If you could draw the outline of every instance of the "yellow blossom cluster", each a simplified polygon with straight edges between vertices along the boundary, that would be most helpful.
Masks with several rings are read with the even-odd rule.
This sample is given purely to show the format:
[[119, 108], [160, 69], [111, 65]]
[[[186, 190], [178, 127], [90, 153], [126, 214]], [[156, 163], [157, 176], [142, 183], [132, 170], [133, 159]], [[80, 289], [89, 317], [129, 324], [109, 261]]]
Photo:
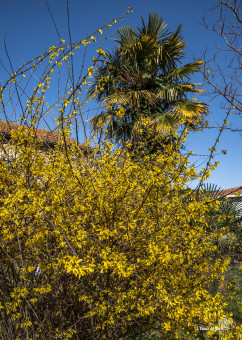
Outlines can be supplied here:
[[[218, 203], [198, 195], [192, 190], [187, 188], [187, 183], [197, 177], [194, 167], [189, 167], [187, 160], [172, 144], [167, 146], [165, 151], [139, 160], [126, 150], [113, 150], [113, 145], [107, 143], [103, 149], [97, 148], [87, 152], [73, 144], [66, 146], [64, 142], [54, 149], [45, 150], [40, 141], [36, 141], [35, 134], [19, 129], [12, 134], [11, 143], [5, 144], [1, 141], [0, 178], [0, 237], [1, 241], [0, 256], [1, 299], [0, 312], [0, 327], [2, 336], [6, 338], [10, 328], [15, 339], [61, 339], [88, 338], [110, 339], [131, 338], [135, 331], [155, 329], [157, 334], [171, 340], [186, 330], [196, 335], [200, 326], [209, 329], [211, 338], [222, 321], [231, 319], [224, 311], [224, 303], [220, 294], [212, 295], [209, 290], [210, 284], [223, 276], [228, 260], [214, 260], [217, 249], [212, 243], [207, 221], [210, 210], [215, 209]], [[220, 332], [220, 339], [234, 339], [231, 334], [236, 332], [232, 325]]]
[[[240, 328], [233, 324], [231, 316], [224, 311], [226, 306], [221, 295], [211, 293], [210, 286], [217, 280], [222, 281], [229, 261], [226, 257], [220, 259], [214, 240], [224, 237], [229, 230], [211, 231], [210, 223], [216, 224], [211, 213], [218, 210], [219, 202], [189, 188], [190, 183], [194, 180], [205, 180], [216, 164], [210, 164], [198, 174], [194, 166], [189, 164], [188, 157], [181, 154], [181, 143], [185, 141], [186, 132], [181, 138], [173, 131], [162, 136], [165, 146], [160, 153], [136, 155], [132, 141], [125, 141], [123, 149], [117, 149], [107, 141], [104, 146], [90, 147], [88, 143], [81, 145], [70, 141], [73, 124], [78, 135], [79, 121], [85, 128], [84, 104], [93, 100], [110, 80], [109, 76], [104, 77], [90, 98], [85, 97], [83, 88], [89, 77], [95, 77], [95, 70], [101, 59], [105, 61], [106, 53], [100, 46], [88, 68], [82, 68], [79, 77], [71, 77], [73, 61], [84, 48], [102, 39], [106, 29], [117, 23], [115, 19], [79, 42], [67, 44], [62, 38], [58, 47], [52, 46], [48, 51], [19, 68], [0, 89], [1, 118], [8, 119], [11, 108], [14, 115], [19, 109], [22, 114], [18, 123], [25, 123], [24, 128], [11, 130], [11, 136], [0, 130], [0, 333], [2, 339], [137, 339], [143, 336], [170, 339], [181, 338], [194, 339], [201, 328], [208, 330], [207, 338], [213, 338], [221, 324], [229, 325], [219, 330], [219, 337], [224, 340], [239, 339]], [[36, 139], [35, 127], [44, 122], [46, 128], [52, 119], [58, 124], [53, 127], [56, 139], [55, 147]], [[114, 112], [121, 120], [125, 115], [125, 109], [107, 100], [104, 104], [109, 112], [109, 119]], [[149, 135], [150, 144], [157, 142], [150, 126], [150, 117], [141, 119], [140, 129]], [[36, 74], [37, 82], [32, 81], [32, 74]], [[99, 127], [106, 124], [100, 119]], [[169, 134], [174, 133], [174, 142]], [[215, 152], [215, 146], [209, 150]], [[56, 88], [55, 100], [53, 93]]]

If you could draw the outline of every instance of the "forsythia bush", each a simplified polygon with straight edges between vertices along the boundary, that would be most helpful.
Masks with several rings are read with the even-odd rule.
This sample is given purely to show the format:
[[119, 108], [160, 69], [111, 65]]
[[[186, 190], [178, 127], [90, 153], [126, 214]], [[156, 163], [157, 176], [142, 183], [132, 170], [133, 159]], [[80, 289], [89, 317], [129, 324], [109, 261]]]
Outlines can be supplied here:
[[189, 166], [187, 158], [179, 152], [180, 144], [168, 143], [162, 154], [143, 157], [139, 160], [132, 157], [128, 143], [125, 150], [113, 150], [113, 146], [107, 143], [102, 151], [97, 148], [88, 154], [75, 145], [66, 146], [62, 143], [53, 150], [47, 150], [26, 129], [13, 132], [11, 142], [7, 144], [1, 143], [0, 176], [0, 326], [2, 339], [132, 339], [156, 337], [166, 339], [191, 339], [199, 332], [199, 328], [210, 329], [208, 336], [213, 336], [220, 327], [220, 339], [238, 339], [239, 334], [223, 310], [225, 306], [219, 293], [213, 296], [209, 289], [212, 282], [222, 278], [229, 260], [217, 260], [215, 247], [211, 240], [217, 236], [208, 228], [207, 217], [211, 209], [216, 209], [218, 202], [198, 194], [187, 187], [188, 183], [198, 177], [193, 166]]
[[[85, 97], [98, 65], [105, 63], [106, 53], [99, 45], [105, 38], [103, 33], [117, 23], [115, 19], [78, 42], [66, 43], [64, 39], [47, 51], [23, 65], [0, 87], [0, 118], [5, 121], [16, 121], [26, 127], [11, 131], [7, 144], [3, 137], [0, 141], [0, 340], [96, 339], [194, 339], [203, 337], [225, 339], [240, 339], [240, 329], [224, 311], [226, 305], [220, 293], [213, 293], [212, 285], [222, 282], [229, 260], [220, 257], [215, 241], [227, 233], [226, 227], [217, 230], [211, 229], [211, 217], [219, 206], [218, 201], [189, 188], [191, 181], [198, 179], [204, 180], [215, 165], [209, 166], [212, 154], [205, 170], [199, 175], [180, 150], [183, 139], [176, 135], [172, 138], [164, 135], [156, 143], [153, 132], [148, 144], [138, 151], [128, 143], [121, 150], [106, 142], [103, 148], [97, 145], [95, 149], [68, 142], [72, 128], [76, 128], [76, 137], [81, 136], [80, 125], [87, 141], [86, 121], [90, 118], [84, 108], [88, 101], [94, 100], [103, 90], [97, 86], [90, 97]], [[43, 123], [55, 131], [59, 130], [59, 146], [49, 149], [40, 140], [36, 140], [34, 127]], [[84, 66], [86, 49], [90, 44], [96, 52], [86, 73]], [[146, 155], [144, 151], [156, 150], [162, 139], [162, 152]], [[79, 75], [74, 75], [74, 56], [79, 63]], [[116, 115], [121, 119], [124, 113], [119, 110]], [[148, 126], [148, 122], [142, 121], [143, 127]], [[124, 15], [130, 14], [131, 8]], [[57, 123], [51, 124], [52, 118]]]

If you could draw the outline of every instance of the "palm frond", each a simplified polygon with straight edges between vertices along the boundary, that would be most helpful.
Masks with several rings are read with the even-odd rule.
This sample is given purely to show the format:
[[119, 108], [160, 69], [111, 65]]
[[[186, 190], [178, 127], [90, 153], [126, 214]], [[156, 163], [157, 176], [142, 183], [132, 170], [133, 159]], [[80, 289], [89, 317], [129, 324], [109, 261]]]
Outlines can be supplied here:
[[168, 103], [172, 103], [175, 101], [179, 101], [183, 98], [186, 98], [187, 94], [190, 93], [196, 93], [202, 91], [198, 89], [197, 90], [194, 84], [188, 83], [181, 84], [177, 84], [174, 82], [170, 82], [166, 84], [159, 84], [159, 86], [156, 91], [156, 93], [157, 97], [164, 101]]
[[170, 77], [176, 77], [182, 80], [185, 78], [190, 78], [190, 75], [198, 71], [201, 67], [203, 63], [203, 61], [197, 61], [195, 62], [186, 64], [178, 68], [173, 69], [170, 73], [169, 76]]
[[160, 43], [169, 35], [169, 31], [166, 29], [167, 25], [160, 16], [156, 13], [152, 14], [153, 13], [149, 14], [148, 25], [146, 25], [143, 17], [141, 17], [142, 21], [142, 25], [141, 29], [138, 29], [140, 34], [142, 35], [143, 34], [148, 35], [153, 38], [158, 42]]
[[114, 39], [114, 41], [118, 42], [120, 46], [117, 48], [124, 51], [127, 47], [128, 48], [136, 42], [137, 38], [137, 34], [135, 30], [131, 27], [124, 26], [120, 28], [122, 29], [117, 30], [117, 34], [119, 38], [120, 39]]
[[96, 132], [102, 130], [104, 126], [105, 126], [109, 119], [108, 113], [106, 112], [101, 112], [100, 114], [93, 116], [90, 120], [92, 126], [94, 131]]
[[160, 133], [169, 131], [178, 126], [179, 121], [172, 111], [165, 112], [167, 113], [158, 112], [155, 114], [151, 124], [155, 129], [157, 133]]
[[215, 184], [209, 183], [205, 183], [207, 184], [203, 184], [200, 190], [204, 193], [202, 194], [208, 196], [206, 197], [215, 198], [219, 198], [221, 194], [221, 190], [222, 191], [220, 187], [219, 187]]
[[180, 61], [181, 57], [183, 57], [185, 53], [183, 51], [185, 44], [182, 40], [182, 36], [180, 34], [181, 29], [181, 25], [179, 25], [175, 33], [170, 35], [166, 41], [160, 46], [159, 53], [158, 58], [159, 56], [159, 62], [162, 66], [163, 68], [165, 67], [169, 69], [176, 67], [178, 61]]
[[142, 99], [146, 99], [150, 104], [154, 104], [157, 100], [157, 98], [156, 94], [148, 90], [130, 90], [126, 91], [122, 91], [116, 92], [113, 94], [105, 97], [104, 102], [106, 102], [112, 105], [117, 104], [124, 105], [122, 106], [128, 105], [131, 107], [139, 109], [140, 105], [141, 105]]
[[175, 103], [174, 111], [178, 116], [186, 118], [198, 117], [202, 115], [203, 114], [207, 113], [207, 111], [206, 104], [201, 102], [196, 102], [188, 100], [182, 100]]
[[178, 84], [177, 86], [174, 84], [168, 84], [166, 85], [161, 85], [158, 90], [157, 93], [157, 97], [167, 102], [171, 102], [177, 100], [179, 92], [180, 89]]
[[136, 107], [139, 109], [142, 102], [142, 99], [146, 99], [147, 102], [152, 105], [153, 103], [154, 105], [157, 100], [156, 94], [148, 90], [140, 90], [132, 91], [132, 90], [128, 92], [128, 94], [129, 102], [131, 107]]
[[103, 102], [105, 102], [112, 105], [116, 104], [127, 105], [129, 104], [129, 99], [125, 93], [121, 92], [116, 92], [110, 95], [105, 97]]
[[132, 68], [135, 66], [142, 69], [143, 66], [147, 64], [147, 60], [155, 60], [156, 58], [157, 50], [158, 46], [157, 45], [157, 41], [149, 36], [145, 35], [142, 35], [141, 37], [132, 44], [121, 50], [120, 53], [122, 57], [125, 61], [126, 62], [126, 66], [128, 66]]

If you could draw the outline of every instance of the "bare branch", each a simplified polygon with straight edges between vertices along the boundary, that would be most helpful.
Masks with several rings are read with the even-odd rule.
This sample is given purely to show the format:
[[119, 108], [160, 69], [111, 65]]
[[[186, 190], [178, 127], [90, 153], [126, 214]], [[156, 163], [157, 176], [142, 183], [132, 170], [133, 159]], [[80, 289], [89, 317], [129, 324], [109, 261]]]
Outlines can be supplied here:
[[[208, 58], [206, 50], [202, 56], [205, 61], [204, 66], [201, 70], [204, 81], [207, 85], [207, 93], [213, 96], [211, 98], [221, 98], [221, 106], [226, 110], [231, 109], [232, 114], [241, 115], [242, 114], [241, 87], [241, 75], [240, 71], [242, 66], [241, 59], [241, 32], [242, 27], [241, 22], [241, 3], [236, 0], [217, 0], [217, 6], [212, 9], [217, 15], [217, 20], [210, 25], [204, 17], [203, 19], [203, 26], [210, 31], [216, 33], [218, 38], [214, 45], [215, 45], [216, 51], [212, 57]], [[230, 130], [233, 131], [240, 132], [241, 128], [235, 128], [231, 127]]]

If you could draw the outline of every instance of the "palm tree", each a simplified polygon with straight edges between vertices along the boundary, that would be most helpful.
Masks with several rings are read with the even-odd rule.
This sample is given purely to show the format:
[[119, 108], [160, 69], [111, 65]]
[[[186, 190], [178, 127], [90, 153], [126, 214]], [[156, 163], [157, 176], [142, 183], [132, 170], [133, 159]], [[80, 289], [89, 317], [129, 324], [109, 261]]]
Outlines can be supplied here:
[[224, 235], [218, 236], [216, 240], [214, 238], [213, 243], [217, 245], [219, 252], [219, 256], [227, 255], [231, 255], [231, 260], [233, 263], [233, 258], [237, 255], [241, 253], [240, 244], [241, 244], [242, 232], [241, 225], [242, 227], [242, 198], [239, 196], [232, 199], [226, 199], [222, 194], [223, 190], [214, 184], [204, 184], [201, 189], [202, 191], [202, 198], [206, 197], [211, 199], [220, 201], [219, 209], [211, 210], [208, 216], [208, 230], [212, 232], [217, 231], [222, 231], [224, 227], [224, 229], [228, 231]]
[[183, 50], [185, 45], [180, 34], [182, 26], [178, 27], [175, 33], [169, 33], [163, 20], [156, 14], [150, 14], [147, 26], [142, 17], [142, 27], [135, 29], [125, 26], [118, 31], [117, 46], [113, 53], [107, 50], [106, 58], [102, 64], [95, 72], [94, 80], [89, 90], [89, 95], [97, 94], [97, 98], [103, 105], [105, 109], [99, 114], [92, 118], [92, 127], [99, 132], [104, 126], [108, 133], [108, 137], [117, 142], [121, 140], [122, 144], [129, 139], [135, 143], [143, 139], [147, 128], [153, 129], [155, 134], [165, 131], [184, 123], [192, 122], [198, 122], [206, 111], [205, 103], [195, 101], [191, 96], [195, 93], [203, 91], [197, 88], [197, 84], [191, 83], [190, 76], [199, 70], [202, 62], [198, 61], [181, 66], [181, 61], [184, 56]]

